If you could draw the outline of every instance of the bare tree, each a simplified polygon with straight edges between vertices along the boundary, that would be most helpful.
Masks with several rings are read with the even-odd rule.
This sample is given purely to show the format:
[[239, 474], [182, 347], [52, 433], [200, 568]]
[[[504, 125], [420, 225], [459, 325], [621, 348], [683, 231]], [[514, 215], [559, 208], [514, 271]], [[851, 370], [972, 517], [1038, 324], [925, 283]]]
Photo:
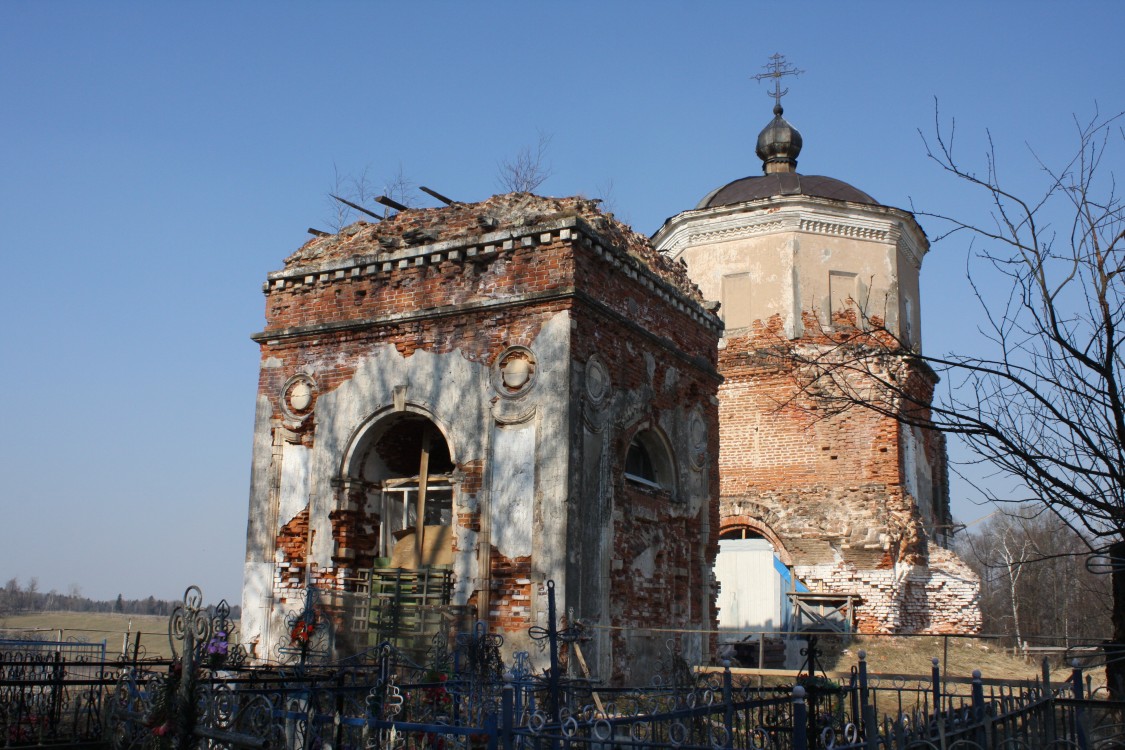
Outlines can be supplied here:
[[1082, 563], [1089, 555], [1089, 545], [1083, 537], [1067, 527], [1041, 505], [1029, 505], [994, 513], [977, 529], [963, 536], [961, 553], [981, 579], [981, 608], [984, 631], [988, 633], [1011, 633], [1017, 643], [1030, 642], [1053, 646], [1086, 646], [1092, 640], [1100, 640], [1109, 630], [1109, 577], [1091, 572]]
[[400, 163], [396, 172], [387, 180], [383, 191], [383, 195], [390, 198], [403, 205], [412, 208], [418, 205], [417, 184], [405, 172], [402, 164]]
[[[1118, 161], [1125, 137], [1118, 125], [1123, 114], [1076, 123], [1078, 148], [1059, 168], [1034, 157], [1047, 182], [1043, 193], [1026, 198], [1001, 180], [991, 135], [983, 174], [974, 173], [953, 151], [953, 127], [943, 128], [935, 113], [935, 137], [926, 144], [928, 156], [948, 174], [981, 193], [990, 202], [991, 221], [979, 223], [940, 213], [921, 212], [947, 227], [935, 242], [952, 235], [972, 237], [968, 279], [984, 313], [981, 326], [986, 354], [927, 355], [909, 348], [872, 315], [854, 330], [821, 331], [817, 345], [785, 352], [800, 365], [805, 393], [814, 395], [830, 412], [860, 406], [918, 426], [957, 435], [975, 457], [1015, 481], [1016, 493], [998, 491], [995, 484], [976, 485], [986, 498], [998, 502], [1038, 501], [1095, 548], [1102, 548], [1113, 576], [1112, 641], [1108, 643], [1107, 680], [1113, 697], [1125, 699], [1125, 369], [1121, 349], [1125, 332], [1125, 212], [1108, 165]], [[943, 377], [946, 387], [933, 403], [910, 375], [927, 369]]]
[[552, 170], [545, 160], [553, 136], [540, 130], [536, 147], [524, 146], [512, 160], [503, 160], [498, 166], [498, 183], [505, 192], [533, 192], [552, 175]]
[[[387, 177], [383, 182], [384, 186], [381, 193], [375, 186], [377, 181], [371, 176], [372, 170], [370, 165], [365, 166], [358, 174], [342, 174], [335, 163], [333, 167], [333, 183], [325, 197], [328, 212], [324, 218], [331, 230], [337, 233], [346, 226], [363, 217], [346, 202], [369, 208], [373, 212], [387, 216], [391, 210], [377, 203], [376, 198], [380, 195], [384, 195], [407, 207], [415, 207], [418, 203], [415, 182], [408, 177], [400, 162], [396, 172]], [[347, 202], [341, 201], [343, 197]]]
[[370, 166], [365, 166], [358, 175], [342, 175], [334, 162], [333, 167], [333, 184], [325, 197], [328, 213], [325, 217], [328, 226], [336, 233], [359, 218], [358, 212], [338, 198], [344, 198], [348, 201], [362, 206], [369, 205], [374, 206], [373, 200], [376, 195], [370, 175]]

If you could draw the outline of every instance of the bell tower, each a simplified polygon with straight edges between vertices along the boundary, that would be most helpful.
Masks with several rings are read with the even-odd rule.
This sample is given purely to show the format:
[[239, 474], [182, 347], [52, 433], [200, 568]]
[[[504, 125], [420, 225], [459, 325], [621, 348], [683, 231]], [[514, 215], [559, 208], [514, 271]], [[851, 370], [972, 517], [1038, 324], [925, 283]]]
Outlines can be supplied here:
[[[972, 632], [979, 628], [978, 583], [969, 569], [944, 546], [951, 523], [944, 437], [938, 433], [908, 426], [891, 417], [861, 407], [830, 415], [804, 390], [794, 354], [849, 337], [884, 331], [911, 392], [928, 405], [937, 377], [906, 355], [921, 348], [919, 274], [929, 241], [911, 213], [881, 204], [864, 191], [833, 177], [800, 174], [795, 168], [804, 143], [801, 133], [782, 116], [780, 77], [799, 73], [776, 54], [758, 80], [773, 80], [774, 116], [757, 136], [755, 152], [761, 162], [761, 175], [734, 180], [708, 193], [695, 208], [670, 217], [652, 239], [661, 252], [684, 263], [705, 298], [718, 301], [725, 328], [719, 351], [720, 389], [720, 627], [783, 631], [801, 598], [836, 597], [853, 625], [866, 632]], [[751, 547], [775, 558], [765, 577], [740, 574], [752, 565]]]

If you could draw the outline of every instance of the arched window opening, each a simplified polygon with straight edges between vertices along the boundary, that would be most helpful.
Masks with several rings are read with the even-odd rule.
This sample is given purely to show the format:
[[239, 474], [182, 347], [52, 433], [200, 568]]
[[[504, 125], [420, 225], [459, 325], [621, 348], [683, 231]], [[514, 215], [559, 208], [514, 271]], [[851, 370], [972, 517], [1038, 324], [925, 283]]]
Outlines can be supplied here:
[[748, 527], [735, 527], [723, 531], [720, 536], [720, 540], [765, 539], [764, 535]]
[[[454, 467], [449, 448], [440, 430], [428, 418], [407, 412], [393, 415], [373, 426], [359, 456], [360, 477], [377, 492], [378, 521], [374, 557], [381, 558], [392, 567], [420, 567], [451, 564], [452, 555], [453, 496], [452, 477]], [[422, 516], [421, 540], [417, 538], [419, 512]]]
[[652, 430], [645, 429], [638, 432], [630, 443], [626, 456], [624, 471], [626, 480], [643, 487], [671, 492], [674, 488], [674, 475], [671, 459], [664, 441]]

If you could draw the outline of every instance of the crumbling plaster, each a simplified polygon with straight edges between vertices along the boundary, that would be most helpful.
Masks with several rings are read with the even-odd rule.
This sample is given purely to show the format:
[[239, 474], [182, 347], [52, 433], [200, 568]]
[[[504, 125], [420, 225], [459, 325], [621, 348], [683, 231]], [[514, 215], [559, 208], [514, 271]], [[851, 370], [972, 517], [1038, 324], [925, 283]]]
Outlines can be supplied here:
[[[711, 529], [716, 526], [715, 344], [719, 327], [682, 269], [584, 200], [510, 195], [475, 204], [401, 214], [379, 225], [360, 225], [308, 244], [266, 283], [268, 328], [254, 337], [264, 347], [260, 391], [272, 417], [257, 425], [266, 463], [256, 460], [251, 516], [285, 495], [286, 514], [295, 509], [300, 484], [307, 480], [309, 501], [294, 517], [266, 524], [285, 533], [274, 541], [263, 530], [247, 536], [250, 547], [263, 542], [276, 557], [275, 575], [266, 575], [270, 555], [250, 550], [248, 598], [273, 593], [274, 634], [303, 580], [332, 588], [353, 572], [346, 545], [365, 544], [377, 511], [363, 497], [347, 456], [381, 418], [400, 408], [425, 415], [441, 428], [456, 465], [466, 469], [454, 488], [456, 602], [473, 601], [512, 650], [528, 649], [527, 626], [546, 623], [546, 580], [556, 581], [561, 615], [588, 618], [600, 629], [590, 658], [607, 675], [636, 658], [635, 639], [611, 628], [649, 626], [662, 601], [671, 600], [674, 623], [697, 632], [714, 624]], [[666, 493], [648, 497], [626, 489], [622, 468], [630, 436], [641, 427], [658, 431], [673, 458], [675, 480]], [[524, 346], [535, 363], [532, 384], [512, 394], [497, 386], [497, 356], [511, 345]], [[281, 390], [298, 375], [308, 376], [317, 395], [312, 412], [300, 420], [277, 412]], [[667, 543], [663, 549], [628, 551], [634, 521], [658, 528]], [[295, 455], [309, 470], [288, 470], [285, 493], [280, 492], [280, 466]], [[690, 655], [706, 654], [708, 637], [685, 638]], [[311, 525], [311, 559], [303, 559], [304, 525]], [[647, 614], [631, 616], [629, 600]], [[598, 467], [587, 476], [574, 467]]]
[[[751, 203], [690, 212], [674, 217], [654, 236], [655, 245], [671, 257], [683, 259], [705, 298], [722, 302], [722, 314], [748, 304], [744, 319], [764, 321], [779, 314], [785, 334], [792, 339], [805, 334], [802, 312], [815, 311], [821, 326], [832, 327], [833, 297], [843, 295], [830, 289], [830, 271], [855, 274], [854, 288], [847, 290], [863, 318], [876, 319], [898, 335], [911, 336], [914, 347], [920, 345], [918, 298], [918, 273], [927, 242], [910, 215], [893, 208], [845, 203], [807, 196], [779, 196]], [[724, 299], [723, 277], [733, 274], [749, 274], [753, 290], [749, 300]]]
[[[684, 212], [669, 219], [653, 239], [659, 250], [684, 262], [705, 298], [718, 300], [726, 328], [720, 346], [720, 465], [723, 529], [752, 528], [771, 539], [779, 553], [810, 586], [832, 592], [863, 592], [859, 626], [867, 630], [958, 630], [980, 622], [972, 574], [948, 580], [926, 562], [946, 539], [950, 519], [944, 441], [939, 434], [900, 425], [894, 418], [857, 408], [836, 415], [805, 393], [788, 352], [813, 356], [840, 343], [833, 337], [886, 327], [868, 344], [920, 348], [919, 271], [929, 243], [910, 213], [889, 207], [795, 193]], [[937, 377], [925, 368], [902, 367], [901, 386], [927, 404]], [[840, 372], [861, 392], [870, 384]]]

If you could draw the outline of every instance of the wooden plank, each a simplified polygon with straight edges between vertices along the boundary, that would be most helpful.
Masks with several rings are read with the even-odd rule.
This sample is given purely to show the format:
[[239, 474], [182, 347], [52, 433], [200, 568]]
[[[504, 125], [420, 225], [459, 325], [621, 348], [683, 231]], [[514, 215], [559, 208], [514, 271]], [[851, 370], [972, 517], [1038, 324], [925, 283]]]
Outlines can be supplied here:
[[428, 423], [423, 429], [419, 474], [418, 481], [419, 481], [415, 523], [415, 552], [414, 567], [417, 569], [422, 567], [425, 531], [425, 512], [431, 443], [431, 430]]
[[[590, 679], [590, 673], [579, 643], [576, 640], [573, 645], [576, 657], [584, 678]], [[597, 691], [592, 690], [592, 696], [599, 711], [604, 715], [605, 709], [603, 704]]]

